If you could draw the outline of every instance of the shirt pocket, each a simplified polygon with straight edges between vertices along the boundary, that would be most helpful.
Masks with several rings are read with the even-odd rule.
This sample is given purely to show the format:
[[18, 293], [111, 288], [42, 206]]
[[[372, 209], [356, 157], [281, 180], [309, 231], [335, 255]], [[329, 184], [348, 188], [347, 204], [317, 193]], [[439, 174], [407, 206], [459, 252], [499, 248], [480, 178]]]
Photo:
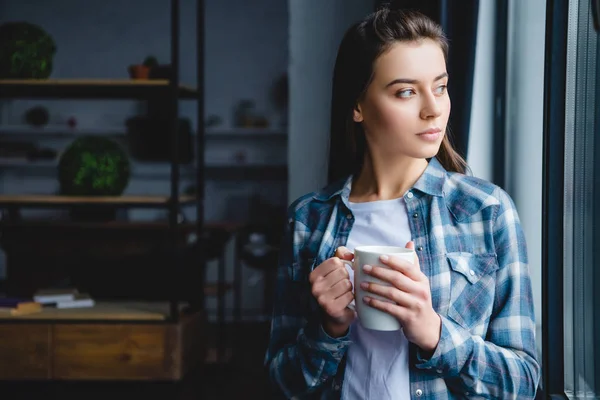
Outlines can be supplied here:
[[447, 253], [447, 258], [451, 271], [450, 299], [448, 311], [448, 317], [465, 328], [470, 330], [487, 322], [491, 315], [495, 293], [495, 282], [498, 263], [495, 254], [476, 254], [461, 252]]

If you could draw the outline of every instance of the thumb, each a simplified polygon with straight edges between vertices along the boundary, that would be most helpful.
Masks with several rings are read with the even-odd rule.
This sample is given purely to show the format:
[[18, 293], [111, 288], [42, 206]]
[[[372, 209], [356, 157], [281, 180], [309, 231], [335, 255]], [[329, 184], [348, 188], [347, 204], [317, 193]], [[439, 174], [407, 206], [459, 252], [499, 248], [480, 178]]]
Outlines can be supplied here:
[[336, 249], [335, 256], [341, 259], [349, 261], [352, 261], [354, 257], [354, 254], [344, 246], [341, 246]]
[[[406, 245], [405, 247], [414, 251], [415, 250], [415, 246], [413, 241], [409, 241]], [[416, 252], [414, 252], [414, 257], [415, 261], [414, 262], [415, 265], [419, 265], [419, 261]]]

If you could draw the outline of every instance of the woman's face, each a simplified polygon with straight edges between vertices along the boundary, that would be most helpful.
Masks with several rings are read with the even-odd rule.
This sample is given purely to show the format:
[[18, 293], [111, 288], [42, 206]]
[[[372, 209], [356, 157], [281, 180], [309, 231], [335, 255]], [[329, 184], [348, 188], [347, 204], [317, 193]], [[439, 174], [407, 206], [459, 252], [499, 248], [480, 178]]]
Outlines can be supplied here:
[[374, 64], [374, 73], [373, 80], [368, 87], [364, 97], [358, 104], [354, 112], [354, 121], [362, 123], [371, 152], [378, 155], [402, 155], [413, 158], [430, 158], [437, 154], [445, 133], [451, 107], [447, 87], [448, 79], [444, 54], [439, 44], [429, 39], [412, 42], [398, 42], [378, 58]]

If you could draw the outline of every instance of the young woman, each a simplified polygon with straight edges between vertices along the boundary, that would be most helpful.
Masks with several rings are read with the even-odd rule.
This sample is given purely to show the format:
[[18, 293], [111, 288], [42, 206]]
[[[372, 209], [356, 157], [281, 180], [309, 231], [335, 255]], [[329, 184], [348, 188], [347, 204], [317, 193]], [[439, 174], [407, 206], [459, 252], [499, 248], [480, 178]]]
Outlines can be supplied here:
[[[488, 182], [466, 175], [466, 163], [453, 149], [446, 132], [450, 108], [446, 62], [449, 47], [440, 27], [420, 13], [381, 9], [349, 29], [341, 43], [335, 65], [333, 87], [330, 173], [341, 180], [320, 191], [305, 195], [291, 204], [280, 261], [271, 337], [265, 361], [277, 393], [288, 398], [399, 399], [512, 398], [527, 399], [534, 398], [540, 373], [535, 352], [535, 323], [525, 240], [512, 199], [504, 191]], [[391, 300], [383, 302], [366, 296], [366, 304], [395, 316], [403, 327], [400, 331], [383, 332], [364, 329], [349, 306], [354, 299], [349, 273], [341, 259], [352, 260], [351, 249], [358, 245], [385, 245], [413, 247], [418, 258], [414, 264], [393, 258], [381, 258], [381, 264], [390, 267], [365, 266], [365, 272], [392, 285], [369, 284], [363, 289]]]

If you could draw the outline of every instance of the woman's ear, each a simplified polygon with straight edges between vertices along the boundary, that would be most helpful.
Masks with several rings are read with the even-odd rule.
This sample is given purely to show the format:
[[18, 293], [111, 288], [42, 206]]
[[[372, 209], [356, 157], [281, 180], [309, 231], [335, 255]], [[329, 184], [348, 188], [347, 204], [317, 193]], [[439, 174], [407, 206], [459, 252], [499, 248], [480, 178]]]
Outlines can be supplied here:
[[363, 122], [363, 117], [361, 108], [360, 104], [357, 103], [354, 108], [353, 113], [353, 118], [354, 122], [361, 123]]

